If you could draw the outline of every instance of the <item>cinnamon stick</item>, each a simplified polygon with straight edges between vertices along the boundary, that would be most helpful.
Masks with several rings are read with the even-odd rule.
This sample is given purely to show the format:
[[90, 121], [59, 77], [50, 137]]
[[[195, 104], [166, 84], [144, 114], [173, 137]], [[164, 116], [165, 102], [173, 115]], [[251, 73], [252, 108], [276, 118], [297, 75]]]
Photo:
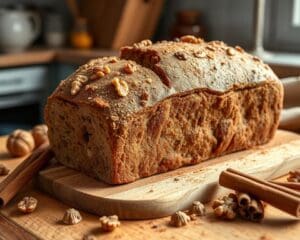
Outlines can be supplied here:
[[298, 217], [300, 216], [300, 193], [296, 191], [273, 183], [256, 178], [247, 174], [245, 174], [233, 169], [227, 169], [220, 174], [219, 181], [220, 185], [228, 188], [233, 189], [239, 192], [243, 192], [251, 194], [259, 199], [264, 201], [275, 207], [292, 215]]
[[54, 155], [49, 146], [49, 142], [45, 142], [32, 152], [32, 154], [27, 158], [8, 175], [0, 185], [0, 207], [5, 206], [19, 191], [26, 183], [28, 183], [47, 161], [51, 159]]
[[300, 191], [300, 181], [299, 183], [295, 182], [284, 182], [270, 181], [272, 183], [282, 186], [292, 189], [299, 191]]

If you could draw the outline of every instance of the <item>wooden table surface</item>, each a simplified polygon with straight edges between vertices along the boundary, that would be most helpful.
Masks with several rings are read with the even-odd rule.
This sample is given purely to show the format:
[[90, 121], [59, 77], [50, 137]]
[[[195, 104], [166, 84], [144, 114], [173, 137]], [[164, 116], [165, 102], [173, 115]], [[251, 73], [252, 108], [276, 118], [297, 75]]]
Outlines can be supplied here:
[[37, 64], [47, 64], [56, 61], [65, 63], [81, 65], [82, 64], [93, 58], [104, 56], [108, 56], [117, 55], [117, 51], [114, 50], [100, 49], [80, 50], [68, 48], [55, 49], [39, 48], [33, 48], [35, 49], [30, 49], [23, 52], [15, 53], [6, 53], [0, 54], [0, 68], [23, 66]]
[[[58, 240], [63, 239], [65, 240], [82, 239], [85, 234], [93, 234], [98, 239], [128, 239], [143, 240], [147, 239], [182, 240], [200, 239], [219, 240], [225, 239], [238, 240], [248, 240], [252, 239], [263, 240], [280, 240], [284, 239], [291, 240], [299, 240], [300, 230], [299, 220], [284, 213], [270, 206], [267, 206], [265, 218], [262, 223], [254, 223], [238, 219], [234, 221], [222, 221], [214, 217], [210, 206], [207, 206], [207, 216], [193, 221], [187, 226], [180, 228], [176, 228], [169, 226], [169, 217], [151, 220], [135, 221], [122, 221], [120, 228], [111, 233], [101, 233], [97, 216], [81, 212], [84, 221], [76, 225], [69, 226], [62, 224], [61, 220], [65, 210], [70, 207], [37, 190], [33, 182], [27, 186], [5, 207], [0, 210], [0, 239], [20, 239], [31, 240], [35, 239]], [[16, 206], [19, 200], [26, 196], [33, 196], [39, 200], [38, 208], [33, 213], [24, 215], [18, 212]], [[16, 159], [9, 159], [5, 147], [5, 137], [0, 138], [0, 162], [9, 161], [16, 161]]]

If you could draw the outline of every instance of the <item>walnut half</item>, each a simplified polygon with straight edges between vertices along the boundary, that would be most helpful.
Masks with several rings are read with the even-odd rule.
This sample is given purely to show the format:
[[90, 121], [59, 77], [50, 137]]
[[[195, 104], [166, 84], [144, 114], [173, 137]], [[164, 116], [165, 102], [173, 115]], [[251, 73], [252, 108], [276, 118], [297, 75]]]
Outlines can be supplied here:
[[237, 202], [237, 198], [235, 194], [231, 193], [227, 196], [224, 196], [223, 198], [215, 200], [213, 203], [212, 207], [216, 216], [221, 218], [231, 220], [235, 218], [237, 214], [237, 209], [238, 205]]
[[38, 200], [32, 197], [24, 197], [18, 204], [18, 208], [21, 212], [26, 213], [30, 213], [34, 211], [36, 209], [38, 201], [36, 201]]
[[48, 141], [48, 134], [47, 136], [48, 129], [47, 125], [43, 124], [39, 124], [41, 125], [36, 125], [32, 130], [31, 132], [35, 142], [35, 147], [37, 147], [44, 143]]
[[101, 229], [106, 232], [110, 232], [114, 230], [118, 227], [120, 226], [120, 222], [117, 215], [114, 215], [110, 216], [102, 216], [99, 220], [101, 224]]
[[72, 225], [77, 224], [80, 222], [81, 222], [82, 218], [80, 214], [80, 212], [73, 208], [71, 208], [67, 210], [66, 211], [64, 215], [62, 220], [63, 222], [64, 223], [68, 225]]
[[180, 227], [187, 225], [188, 223], [191, 219], [187, 214], [181, 211], [178, 211], [176, 212], [171, 216], [170, 223], [171, 226]]
[[192, 204], [191, 209], [190, 207], [189, 213], [190, 215], [195, 214], [197, 216], [205, 216], [206, 212], [205, 206], [199, 201], [194, 201]]
[[10, 134], [7, 140], [7, 148], [11, 155], [15, 157], [19, 157], [24, 156], [31, 152], [34, 148], [35, 146], [34, 139], [30, 132], [18, 129], [17, 129]]

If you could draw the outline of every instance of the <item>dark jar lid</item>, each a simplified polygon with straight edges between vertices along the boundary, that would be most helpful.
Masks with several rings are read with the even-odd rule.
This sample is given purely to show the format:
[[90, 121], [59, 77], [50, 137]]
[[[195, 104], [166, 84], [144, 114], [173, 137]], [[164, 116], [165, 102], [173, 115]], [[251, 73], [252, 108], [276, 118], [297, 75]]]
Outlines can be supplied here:
[[176, 17], [178, 22], [184, 24], [192, 25], [193, 24], [197, 24], [201, 15], [201, 12], [196, 10], [183, 10], [178, 12], [177, 11]]

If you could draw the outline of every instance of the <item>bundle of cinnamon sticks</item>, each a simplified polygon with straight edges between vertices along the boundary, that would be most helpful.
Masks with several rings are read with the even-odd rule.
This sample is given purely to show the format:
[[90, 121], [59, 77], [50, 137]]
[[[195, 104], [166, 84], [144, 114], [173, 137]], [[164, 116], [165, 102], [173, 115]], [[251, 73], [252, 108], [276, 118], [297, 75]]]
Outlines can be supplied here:
[[221, 173], [219, 180], [220, 185], [237, 191], [246, 193], [250, 194], [263, 201], [279, 209], [296, 217], [300, 217], [300, 192], [295, 190], [300, 190], [300, 183], [280, 183], [272, 181], [268, 181], [262, 180], [230, 168]]

